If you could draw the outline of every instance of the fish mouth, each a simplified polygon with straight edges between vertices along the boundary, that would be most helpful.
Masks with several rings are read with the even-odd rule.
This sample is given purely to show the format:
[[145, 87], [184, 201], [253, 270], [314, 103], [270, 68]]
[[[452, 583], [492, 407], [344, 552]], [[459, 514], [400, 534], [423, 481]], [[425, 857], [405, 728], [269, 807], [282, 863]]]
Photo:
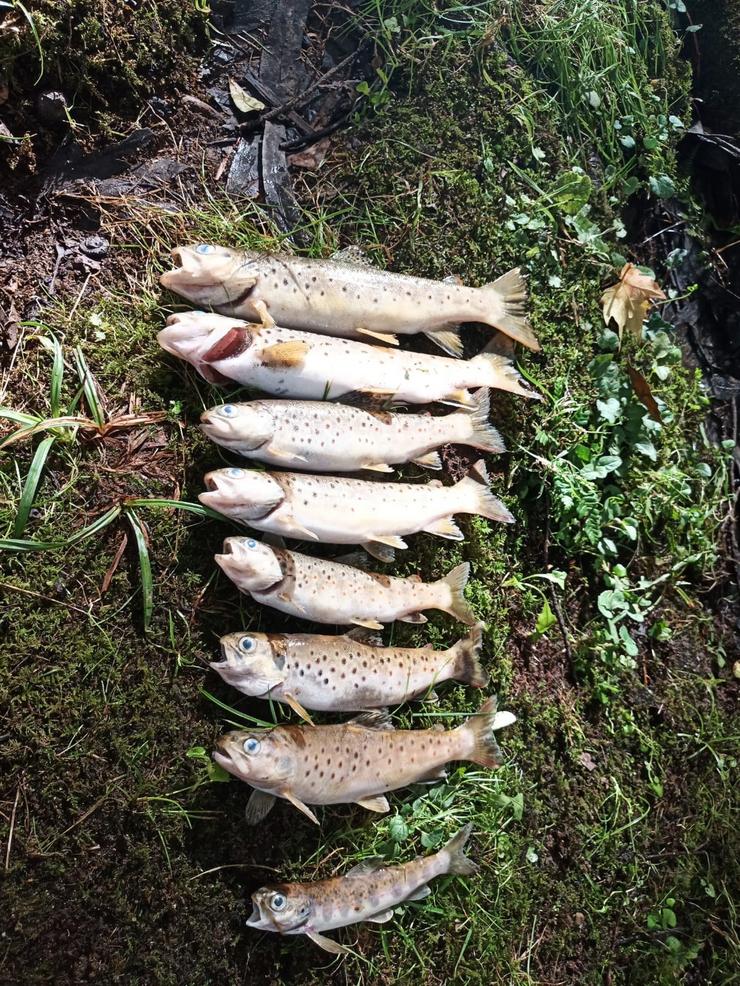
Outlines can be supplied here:
[[259, 905], [253, 901], [252, 904], [252, 910], [251, 914], [246, 921], [246, 926], [253, 928], [259, 928], [264, 920]]

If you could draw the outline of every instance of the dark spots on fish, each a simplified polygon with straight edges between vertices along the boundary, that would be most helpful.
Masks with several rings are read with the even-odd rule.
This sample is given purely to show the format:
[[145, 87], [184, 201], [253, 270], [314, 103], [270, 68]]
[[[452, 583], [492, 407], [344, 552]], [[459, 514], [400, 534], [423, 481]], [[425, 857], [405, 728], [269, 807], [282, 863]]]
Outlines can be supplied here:
[[317, 280], [317, 276], [315, 275], [313, 275], [311, 279], [314, 284]]

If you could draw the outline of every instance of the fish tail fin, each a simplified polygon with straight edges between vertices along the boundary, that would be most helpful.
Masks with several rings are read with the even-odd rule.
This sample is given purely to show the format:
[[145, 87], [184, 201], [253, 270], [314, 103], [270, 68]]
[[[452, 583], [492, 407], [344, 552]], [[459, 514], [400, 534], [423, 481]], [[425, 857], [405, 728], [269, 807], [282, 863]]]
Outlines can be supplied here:
[[495, 732], [506, 727], [516, 721], [516, 717], [510, 712], [497, 712], [497, 696], [491, 696], [484, 703], [477, 714], [470, 717], [459, 729], [467, 731], [472, 741], [472, 750], [469, 755], [469, 759], [482, 766], [493, 768], [499, 766], [501, 759], [501, 751], [495, 738]]
[[488, 387], [482, 387], [473, 396], [474, 405], [471, 412], [468, 416], [472, 427], [472, 433], [469, 440], [475, 447], [481, 450], [496, 453], [504, 452], [506, 449], [505, 444], [499, 432], [489, 422], [490, 406], [490, 393]]
[[451, 649], [454, 660], [454, 679], [470, 686], [480, 688], [485, 687], [489, 680], [489, 676], [480, 663], [479, 655], [482, 645], [482, 632], [483, 624], [479, 623], [471, 629], [469, 635], [456, 643]]
[[464, 478], [455, 487], [464, 496], [469, 499], [469, 511], [489, 519], [503, 523], [514, 523], [514, 517], [501, 501], [492, 493], [489, 487], [489, 478], [484, 461], [480, 459], [472, 466], [470, 474]]
[[446, 587], [450, 598], [448, 603], [439, 607], [444, 611], [455, 617], [462, 622], [472, 626], [477, 624], [478, 620], [464, 597], [464, 590], [470, 574], [470, 564], [466, 562], [457, 566], [437, 583]]
[[539, 350], [540, 345], [532, 329], [527, 314], [527, 287], [525, 278], [520, 268], [514, 268], [494, 281], [483, 286], [479, 289], [490, 298], [498, 314], [490, 317], [490, 324], [530, 349]]
[[472, 832], [473, 825], [469, 822], [453, 836], [443, 848], [441, 852], [446, 852], [449, 858], [448, 867], [448, 873], [458, 875], [471, 875], [477, 872], [478, 866], [475, 862], [465, 855], [464, 850]]
[[484, 372], [487, 378], [486, 385], [517, 394], [531, 399], [542, 400], [541, 396], [527, 385], [509, 358], [499, 354], [483, 352], [472, 358], [471, 363], [480, 365], [485, 368]]

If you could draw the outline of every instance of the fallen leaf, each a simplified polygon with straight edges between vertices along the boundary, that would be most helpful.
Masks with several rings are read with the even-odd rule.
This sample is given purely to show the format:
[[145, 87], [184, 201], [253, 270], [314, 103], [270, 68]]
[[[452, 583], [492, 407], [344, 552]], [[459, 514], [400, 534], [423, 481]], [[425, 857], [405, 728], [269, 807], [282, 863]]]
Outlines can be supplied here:
[[651, 304], [660, 300], [666, 300], [666, 296], [655, 281], [648, 275], [641, 273], [632, 263], [628, 263], [621, 269], [619, 282], [606, 290], [601, 297], [604, 320], [607, 326], [612, 318], [618, 327], [620, 340], [625, 327], [637, 337], [640, 337], [642, 326]]
[[308, 170], [317, 170], [323, 162], [330, 146], [330, 139], [327, 137], [310, 146], [306, 150], [294, 153], [288, 157], [288, 162], [291, 166]]
[[259, 100], [253, 97], [241, 86], [233, 79], [229, 78], [229, 89], [232, 101], [238, 110], [243, 113], [258, 112], [265, 109], [265, 104]]
[[650, 386], [641, 373], [628, 364], [627, 369], [628, 375], [634, 392], [638, 399], [648, 411], [650, 417], [657, 422], [662, 423], [662, 417], [658, 406], [652, 394]]

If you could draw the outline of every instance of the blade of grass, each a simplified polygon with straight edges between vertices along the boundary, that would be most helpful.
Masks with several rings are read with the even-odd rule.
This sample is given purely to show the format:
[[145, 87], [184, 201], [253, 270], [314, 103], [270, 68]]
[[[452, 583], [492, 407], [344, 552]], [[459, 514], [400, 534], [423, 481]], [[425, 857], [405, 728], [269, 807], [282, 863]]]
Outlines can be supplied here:
[[42, 420], [37, 416], [24, 413], [11, 408], [4, 407], [0, 407], [0, 418], [6, 419], [21, 424], [31, 426]]
[[95, 380], [85, 360], [81, 347], [77, 346], [74, 351], [77, 370], [82, 386], [85, 398], [93, 418], [99, 426], [103, 425], [105, 418], [104, 412], [101, 404]]
[[[201, 695], [229, 714], [240, 718], [261, 728], [265, 728], [274, 729], [275, 723], [266, 721], [241, 712], [218, 699], [204, 688], [198, 690]], [[241, 728], [242, 724], [228, 720], [231, 725]]]
[[143, 625], [145, 631], [150, 627], [153, 611], [153, 585], [151, 563], [149, 552], [147, 531], [134, 510], [128, 508], [126, 513], [136, 541], [140, 572], [143, 606]]
[[74, 545], [87, 538], [99, 532], [112, 523], [121, 513], [123, 507], [119, 505], [111, 508], [91, 523], [66, 539], [57, 541], [44, 541], [33, 539], [0, 539], [0, 550], [19, 553], [21, 552], [47, 550], [62, 550]]
[[20, 537], [25, 529], [41, 478], [45, 463], [49, 453], [55, 441], [55, 436], [48, 436], [41, 441], [36, 450], [27, 475], [21, 495], [18, 509], [13, 528], [13, 533], [16, 538]]
[[181, 509], [201, 517], [224, 521], [229, 519], [222, 514], [200, 504], [190, 502], [164, 498], [134, 498], [126, 500], [126, 506], [137, 508], [149, 508], [147, 507], [170, 509]]
[[5, 551], [13, 553], [22, 553], [31, 551], [50, 550], [56, 549], [61, 546], [59, 542], [43, 541], [32, 539], [0, 539], [0, 551]]
[[61, 416], [63, 417], [42, 419], [32, 418], [29, 427], [19, 428], [0, 443], [0, 450], [12, 444], [30, 437], [38, 432], [58, 428], [75, 428], [86, 425], [93, 427], [93, 422], [88, 418], [69, 416]]
[[122, 506], [118, 505], [111, 508], [90, 524], [75, 533], [64, 541], [60, 543], [60, 547], [67, 547], [76, 544], [85, 539], [101, 531], [112, 523], [120, 514], [122, 510]]
[[52, 418], [60, 417], [60, 407], [62, 386], [64, 369], [64, 361], [62, 348], [58, 340], [54, 335], [50, 333], [48, 338], [52, 349], [53, 359], [50, 386], [50, 409]]

